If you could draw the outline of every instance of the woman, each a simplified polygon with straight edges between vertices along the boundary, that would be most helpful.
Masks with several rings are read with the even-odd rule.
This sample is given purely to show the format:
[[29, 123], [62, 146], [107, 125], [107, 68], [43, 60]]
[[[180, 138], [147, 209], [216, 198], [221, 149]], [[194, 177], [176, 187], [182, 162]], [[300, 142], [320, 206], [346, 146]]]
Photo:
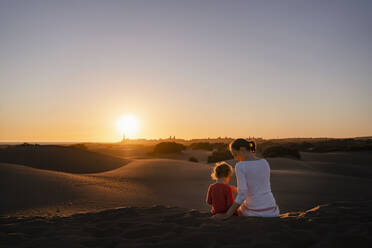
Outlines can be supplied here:
[[235, 200], [226, 213], [217, 214], [212, 218], [221, 219], [226, 219], [232, 216], [236, 209], [239, 215], [246, 216], [271, 217], [279, 217], [279, 207], [278, 207], [271, 191], [270, 180], [270, 168], [268, 163], [265, 159], [261, 159], [255, 156], [254, 154], [256, 150], [256, 145], [254, 141], [248, 141], [244, 139], [236, 139], [231, 143], [229, 147], [234, 159], [238, 161], [235, 167], [235, 171], [237, 179], [237, 183], [238, 193]]

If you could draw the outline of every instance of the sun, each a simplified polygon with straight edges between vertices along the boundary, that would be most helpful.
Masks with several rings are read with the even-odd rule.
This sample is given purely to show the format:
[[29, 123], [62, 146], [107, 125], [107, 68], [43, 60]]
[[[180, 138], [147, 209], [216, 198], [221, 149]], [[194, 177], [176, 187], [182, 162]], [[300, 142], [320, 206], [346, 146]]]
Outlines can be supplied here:
[[131, 115], [126, 115], [118, 119], [118, 120], [116, 124], [119, 131], [122, 136], [125, 135], [125, 138], [133, 138], [137, 133], [139, 129], [139, 122], [137, 118], [135, 116]]

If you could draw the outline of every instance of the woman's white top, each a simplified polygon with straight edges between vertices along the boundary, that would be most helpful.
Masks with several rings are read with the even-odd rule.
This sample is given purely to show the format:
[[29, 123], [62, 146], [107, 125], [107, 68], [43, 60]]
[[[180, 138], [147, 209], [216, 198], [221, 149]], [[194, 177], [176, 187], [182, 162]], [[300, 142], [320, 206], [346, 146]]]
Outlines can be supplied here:
[[270, 178], [270, 167], [268, 163], [264, 158], [259, 160], [243, 161], [236, 164], [235, 171], [237, 179], [237, 183], [238, 193], [234, 201], [240, 205], [244, 203], [243, 207], [246, 209], [260, 210], [269, 208], [277, 206], [273, 195], [271, 191]]

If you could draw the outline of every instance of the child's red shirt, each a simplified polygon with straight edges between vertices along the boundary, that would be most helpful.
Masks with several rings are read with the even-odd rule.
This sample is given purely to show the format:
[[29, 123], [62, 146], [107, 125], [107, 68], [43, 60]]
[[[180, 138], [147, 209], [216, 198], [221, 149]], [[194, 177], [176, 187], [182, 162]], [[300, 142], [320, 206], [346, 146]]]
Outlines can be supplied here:
[[220, 183], [214, 183], [209, 186], [206, 200], [209, 205], [213, 205], [212, 206], [211, 214], [221, 213], [225, 213], [227, 211], [234, 201], [233, 193], [232, 189], [228, 184]]

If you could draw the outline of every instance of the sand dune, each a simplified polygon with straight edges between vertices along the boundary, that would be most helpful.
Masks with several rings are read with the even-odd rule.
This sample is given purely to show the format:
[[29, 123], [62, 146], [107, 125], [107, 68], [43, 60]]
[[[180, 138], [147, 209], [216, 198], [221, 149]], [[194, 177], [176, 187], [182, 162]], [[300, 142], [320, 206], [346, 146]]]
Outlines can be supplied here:
[[[147, 206], [155, 204], [175, 205], [193, 208], [208, 209], [204, 202], [205, 191], [210, 182], [209, 177], [210, 166], [178, 160], [158, 159], [148, 159], [135, 161], [118, 169], [104, 173], [88, 174], [75, 174], [36, 169], [25, 166], [10, 164], [0, 164], [0, 180], [5, 187], [1, 187], [0, 198], [8, 200], [0, 206], [0, 214], [49, 215], [53, 214], [64, 215], [79, 211], [97, 210], [106, 208], [122, 206]], [[190, 187], [196, 188], [191, 191]]]
[[[323, 204], [340, 200], [353, 200], [372, 199], [372, 182], [371, 178], [359, 177], [329, 173], [323, 170], [313, 166], [313, 164], [306, 161], [294, 160], [283, 158], [273, 158], [268, 160], [272, 169], [271, 181], [272, 189], [278, 203], [282, 210], [287, 211], [292, 211], [293, 209], [304, 210], [308, 208], [312, 205], [316, 205]], [[355, 165], [348, 165], [350, 169]]]
[[330, 162], [340, 164], [349, 164], [349, 165], [353, 164], [369, 166], [371, 165], [372, 157], [372, 153], [369, 151], [361, 151], [357, 152], [339, 152], [325, 153], [301, 152], [301, 156], [302, 160], [307, 161], [315, 161]]
[[145, 159], [143, 160], [137, 160], [132, 162], [127, 165], [117, 169], [103, 173], [96, 174], [97, 177], [120, 181], [125, 180], [138, 183], [144, 186], [150, 191], [152, 196], [156, 198], [156, 203], [161, 204], [175, 206], [180, 206], [188, 208], [194, 208], [207, 211], [210, 207], [205, 204], [205, 195], [209, 185], [212, 181], [210, 178], [211, 166], [206, 164], [178, 160], [166, 159]]
[[299, 171], [297, 170], [316, 171], [315, 169], [311, 167], [305, 162], [300, 160], [287, 158], [267, 158], [268, 163], [269, 162], [271, 170], [292, 170]]
[[197, 159], [199, 163], [200, 162], [203, 163], [207, 163], [208, 157], [209, 156], [211, 155], [212, 151], [200, 150], [195, 150], [188, 148], [187, 149], [182, 151], [181, 153], [167, 154], [161, 154], [151, 155], [147, 157], [154, 158], [163, 158], [170, 159], [181, 160], [190, 161], [188, 160], [192, 157]]
[[[204, 247], [247, 247], [271, 247], [275, 246], [296, 247], [370, 247], [372, 243], [371, 236], [372, 182], [371, 178], [365, 177], [349, 176], [326, 172], [314, 166], [314, 162], [323, 163], [327, 162], [308, 160], [302, 161], [283, 158], [269, 159], [272, 169], [271, 180], [273, 193], [281, 210], [281, 218], [270, 219], [235, 217], [225, 221], [216, 221], [209, 218], [209, 208], [204, 201], [207, 188], [211, 182], [210, 173], [213, 165], [170, 159], [145, 159], [135, 160], [119, 168], [99, 173], [77, 174], [37, 169], [21, 165], [0, 163], [0, 199], [7, 199], [0, 204], [0, 247], [187, 247], [191, 246]], [[236, 184], [234, 176], [230, 184]], [[349, 164], [349, 169], [354, 167]]]
[[372, 152], [344, 152], [322, 153], [307, 153], [303, 152], [305, 153], [301, 153], [302, 159], [308, 166], [316, 170], [323, 172], [340, 175], [360, 177], [372, 179]]
[[120, 184], [97, 178], [83, 175], [59, 172], [36, 169], [21, 165], [7, 164], [0, 163], [0, 180], [1, 184], [0, 191], [0, 199], [6, 199], [1, 202], [0, 207], [0, 214], [25, 215], [52, 215], [56, 214], [63, 215], [69, 214], [81, 211], [87, 211], [119, 206], [128, 205], [133, 202], [140, 206], [150, 202], [142, 202], [138, 194], [148, 194], [141, 186], [134, 183], [120, 182]]
[[38, 145], [18, 145], [3, 149], [0, 149], [0, 162], [7, 163], [26, 165], [34, 168], [66, 172], [77, 173], [89, 173], [100, 172], [114, 169], [122, 166], [128, 162], [128, 160], [88, 151], [77, 149], [77, 148], [61, 146], [49, 145], [42, 146]]
[[[50, 215], [56, 214], [61, 215], [69, 214], [79, 211], [101, 210], [107, 208], [123, 206], [147, 206], [158, 204], [196, 209], [203, 211], [208, 211], [209, 207], [205, 202], [205, 195], [209, 184], [213, 182], [210, 178], [211, 169], [213, 165], [168, 159], [144, 159], [133, 161], [117, 169], [100, 173], [88, 174], [75, 174], [35, 169], [18, 165], [0, 164], [0, 177], [2, 184], [0, 198], [8, 200], [0, 206], [1, 214]], [[308, 166], [302, 161], [293, 160], [282, 158], [275, 159], [269, 159], [272, 169], [271, 183], [273, 192], [281, 211], [305, 210], [317, 205], [340, 200], [372, 199], [371, 186], [372, 180], [364, 178], [344, 176], [321, 172]], [[231, 184], [236, 185], [235, 176], [232, 177]]]

